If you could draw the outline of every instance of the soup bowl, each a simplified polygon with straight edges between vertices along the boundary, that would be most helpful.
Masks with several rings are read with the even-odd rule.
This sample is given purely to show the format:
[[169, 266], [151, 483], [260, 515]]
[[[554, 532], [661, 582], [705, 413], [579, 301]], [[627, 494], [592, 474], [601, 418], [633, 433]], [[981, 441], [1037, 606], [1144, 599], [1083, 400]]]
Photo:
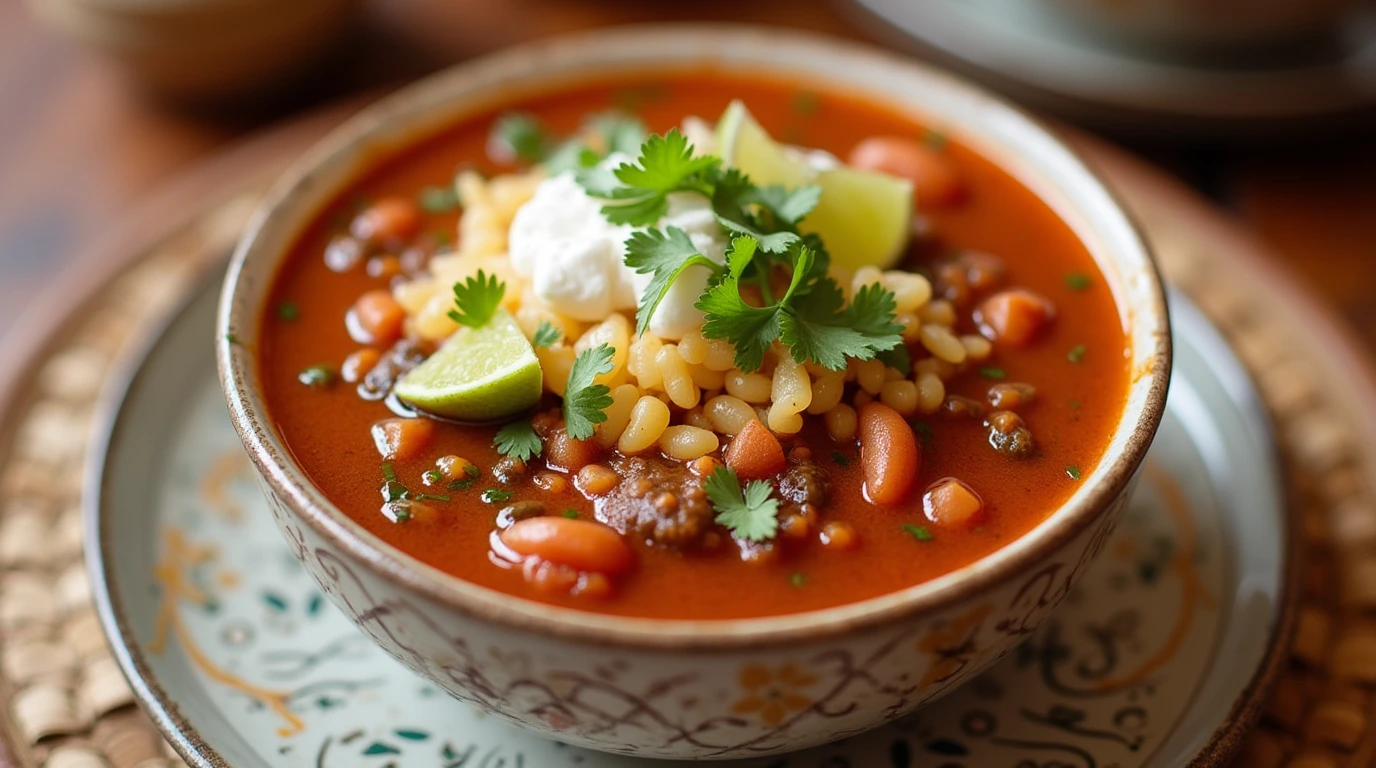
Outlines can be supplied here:
[[[1111, 535], [1162, 416], [1171, 362], [1168, 322], [1161, 282], [1142, 237], [1109, 190], [1049, 129], [999, 99], [941, 72], [879, 51], [796, 32], [713, 26], [621, 29], [539, 43], [459, 66], [399, 92], [339, 127], [272, 189], [237, 248], [221, 301], [217, 359], [232, 419], [258, 472], [277, 524], [295, 553], [332, 601], [391, 656], [461, 700], [554, 739], [604, 751], [664, 758], [722, 759], [774, 754], [841, 738], [901, 716], [971, 678], [1025, 638], [1069, 592]], [[256, 349], [272, 283], [296, 237], [342, 189], [390, 153], [521, 94], [550, 92], [564, 85], [629, 73], [676, 69], [762, 72], [824, 89], [853, 93], [933, 121], [1009, 172], [1050, 206], [1083, 239], [1109, 285], [1129, 342], [1131, 372], [1124, 409], [1100, 462], [1066, 502], [1025, 535], [971, 564], [917, 586], [835, 608], [774, 617], [731, 620], [661, 620], [596, 614], [512, 597], [442, 573], [381, 541], [345, 515], [309, 481], [266, 410]]]

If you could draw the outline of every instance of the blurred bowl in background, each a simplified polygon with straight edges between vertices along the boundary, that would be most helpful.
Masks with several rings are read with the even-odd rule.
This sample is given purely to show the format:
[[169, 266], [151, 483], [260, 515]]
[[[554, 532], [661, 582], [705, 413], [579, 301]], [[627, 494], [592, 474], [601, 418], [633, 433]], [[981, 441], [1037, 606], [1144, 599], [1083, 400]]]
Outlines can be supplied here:
[[1053, 13], [1109, 41], [1148, 46], [1169, 51], [1214, 54], [1237, 54], [1249, 48], [1266, 48], [1319, 37], [1336, 29], [1353, 13], [1366, 4], [1368, 0], [1037, 0]]
[[272, 91], [317, 61], [353, 27], [359, 17], [360, 0], [28, 0], [31, 11], [40, 22], [113, 62], [140, 85], [164, 97], [207, 104]]

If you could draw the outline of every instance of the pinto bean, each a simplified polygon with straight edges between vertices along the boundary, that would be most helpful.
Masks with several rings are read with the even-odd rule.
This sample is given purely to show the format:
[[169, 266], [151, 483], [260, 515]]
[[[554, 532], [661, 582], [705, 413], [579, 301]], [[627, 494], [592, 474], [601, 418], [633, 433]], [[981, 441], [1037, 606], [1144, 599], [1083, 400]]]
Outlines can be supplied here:
[[617, 531], [601, 523], [578, 519], [543, 516], [515, 521], [500, 534], [501, 541], [514, 552], [525, 557], [532, 557], [581, 571], [588, 571], [616, 575], [630, 570], [634, 564], [634, 556], [629, 546]]
[[920, 456], [913, 430], [903, 418], [889, 406], [872, 401], [859, 408], [859, 429], [862, 466], [865, 478], [864, 491], [870, 501], [877, 504], [890, 505], [902, 502], [915, 483], [920, 467]]

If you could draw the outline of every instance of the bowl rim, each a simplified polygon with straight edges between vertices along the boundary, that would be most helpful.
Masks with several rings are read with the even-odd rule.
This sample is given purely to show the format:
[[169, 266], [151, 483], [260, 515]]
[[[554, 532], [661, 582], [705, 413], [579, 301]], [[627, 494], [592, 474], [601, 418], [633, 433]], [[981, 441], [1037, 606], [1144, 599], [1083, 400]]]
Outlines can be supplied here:
[[[660, 649], [708, 649], [775, 646], [835, 636], [945, 608], [1008, 581], [1092, 526], [1132, 481], [1163, 417], [1172, 361], [1168, 308], [1159, 267], [1135, 219], [1104, 180], [1046, 124], [1005, 100], [940, 69], [880, 49], [809, 32], [736, 24], [656, 24], [615, 27], [520, 45], [430, 75], [373, 104], [329, 133], [280, 178], [261, 202], [234, 251], [217, 310], [216, 361], [232, 422], [259, 474], [287, 508], [317, 534], [390, 583], [470, 618], [553, 637], [621, 646]], [[1130, 322], [1147, 324], [1145, 365], [1133, 371], [1130, 387], [1148, 381], [1139, 409], [1128, 401], [1111, 437], [1124, 443], [1120, 456], [1105, 455], [1073, 496], [1026, 533], [961, 569], [898, 591], [819, 610], [747, 619], [693, 620], [616, 616], [539, 603], [471, 583], [425, 564], [374, 536], [338, 509], [310, 482], [273, 426], [257, 387], [257, 354], [233, 335], [236, 328], [256, 327], [273, 280], [293, 241], [319, 210], [292, 216], [279, 210], [294, 196], [309, 191], [319, 169], [342, 164], [397, 121], [423, 127], [401, 146], [410, 146], [454, 121], [426, 117], [447, 100], [463, 102], [466, 89], [483, 78], [506, 78], [515, 90], [534, 89], [568, 77], [563, 70], [611, 49], [657, 47], [692, 44], [702, 63], [730, 68], [729, 60], [713, 56], [730, 45], [752, 45], [777, 60], [804, 54], [887, 69], [957, 94], [1016, 122], [1045, 148], [1061, 154], [1056, 160], [1081, 178], [1083, 189], [1108, 203], [1114, 231], [1144, 265], [1137, 289], [1149, 294], [1144, 310]], [[649, 53], [663, 60], [637, 62], [647, 68], [664, 70], [694, 62], [679, 54]], [[269, 273], [256, 304], [248, 301], [254, 280], [245, 274], [252, 259]], [[276, 249], [261, 241], [273, 225], [291, 232]], [[333, 194], [359, 178], [357, 169], [329, 191]], [[591, 69], [578, 79], [597, 80], [600, 72]], [[1123, 295], [1114, 298], [1121, 313]]]

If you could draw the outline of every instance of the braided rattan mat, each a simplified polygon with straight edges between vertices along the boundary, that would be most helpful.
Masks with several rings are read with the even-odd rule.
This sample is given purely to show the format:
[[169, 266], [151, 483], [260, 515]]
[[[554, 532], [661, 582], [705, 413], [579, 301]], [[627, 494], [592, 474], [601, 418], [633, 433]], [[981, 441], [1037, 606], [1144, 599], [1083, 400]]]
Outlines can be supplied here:
[[[1169, 279], [1192, 296], [1232, 340], [1260, 384], [1281, 439], [1304, 569], [1294, 573], [1299, 599], [1294, 637], [1286, 648], [1277, 648], [1269, 672], [1280, 675], [1269, 701], [1259, 695], [1239, 708], [1237, 722], [1249, 722], [1260, 708], [1262, 725], [1252, 730], [1225, 726], [1214, 738], [1245, 743], [1238, 764], [1256, 768], [1370, 766], [1376, 746], [1376, 732], [1370, 732], [1376, 669], [1376, 595], [1376, 441], [1376, 403], [1364, 373], [1321, 313], [1261, 263], [1245, 236], [1178, 187], [1112, 151], [1089, 147], [1149, 230]], [[196, 217], [171, 236], [146, 248], [138, 263], [81, 305], [31, 364], [7, 408], [0, 412], [0, 699], [0, 761], [36, 768], [162, 768], [181, 764], [138, 709], [100, 633], [81, 559], [81, 472], [98, 393], [122, 348], [146, 334], [157, 316], [177, 300], [204, 269], [224, 255], [255, 196], [247, 193]]]

